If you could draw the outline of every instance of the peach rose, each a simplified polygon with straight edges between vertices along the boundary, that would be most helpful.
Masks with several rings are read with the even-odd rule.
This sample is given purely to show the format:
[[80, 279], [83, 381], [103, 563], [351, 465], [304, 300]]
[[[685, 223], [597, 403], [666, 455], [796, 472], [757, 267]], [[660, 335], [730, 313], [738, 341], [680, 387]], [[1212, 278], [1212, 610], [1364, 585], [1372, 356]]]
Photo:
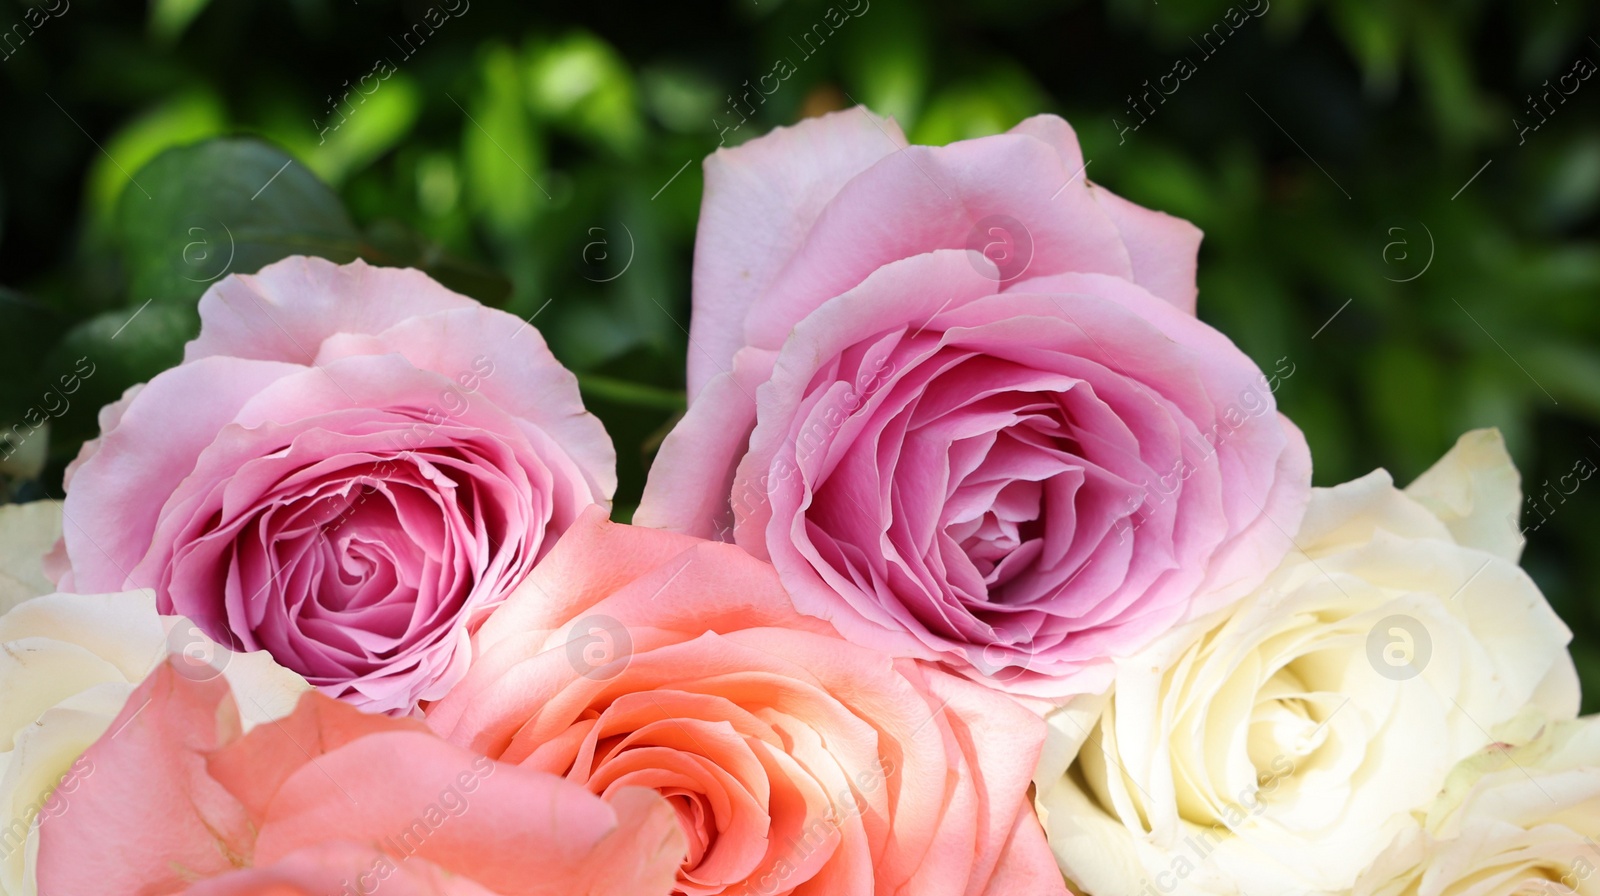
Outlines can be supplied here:
[[427, 711], [427, 721], [450, 741], [523, 768], [559, 774], [610, 800], [640, 786], [656, 789], [672, 803], [687, 841], [674, 892], [686, 896], [768, 896], [790, 894], [1034, 895], [1066, 892], [1027, 800], [1028, 782], [1042, 745], [1042, 722], [1012, 701], [952, 674], [846, 643], [820, 621], [796, 613], [771, 567], [730, 546], [672, 533], [613, 524], [590, 510], [474, 637], [477, 658], [466, 679]]
[[39, 892], [56, 896], [87, 894], [371, 894], [382, 884], [384, 894], [663, 896], [669, 889], [684, 844], [668, 804], [647, 789], [624, 789], [605, 802], [556, 777], [495, 762], [442, 741], [418, 721], [370, 714], [310, 691], [287, 718], [242, 735], [235, 702], [223, 680], [189, 680], [169, 664], [161, 667], [134, 693], [110, 731], [84, 754], [97, 772], [80, 783], [69, 810], [43, 829], [39, 849]]

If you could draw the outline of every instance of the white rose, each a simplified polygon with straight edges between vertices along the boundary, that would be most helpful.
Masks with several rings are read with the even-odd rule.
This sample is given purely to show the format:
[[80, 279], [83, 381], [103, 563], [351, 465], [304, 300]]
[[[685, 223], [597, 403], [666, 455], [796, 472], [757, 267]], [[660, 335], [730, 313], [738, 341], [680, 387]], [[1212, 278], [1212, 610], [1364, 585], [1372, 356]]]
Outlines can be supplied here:
[[171, 653], [181, 657], [186, 674], [208, 677], [224, 674], [237, 695], [246, 726], [286, 715], [308, 685], [299, 676], [276, 665], [266, 652], [234, 654], [208, 640], [187, 619], [157, 615], [153, 592], [147, 590], [108, 595], [51, 594], [23, 602], [0, 617], [0, 808], [0, 895], [35, 896], [33, 869], [39, 825], [71, 809], [71, 792], [95, 770], [79, 755], [106, 732], [136, 686]]
[[1050, 716], [1050, 736], [1038, 776], [1038, 808], [1066, 878], [1096, 896], [1238, 893], [1272, 895], [1348, 892], [1361, 870], [1392, 842], [1417, 827], [1412, 811], [1433, 801], [1454, 765], [1489, 743], [1489, 732], [1532, 703], [1549, 718], [1575, 718], [1579, 700], [1576, 672], [1565, 649], [1571, 635], [1516, 563], [1523, 542], [1511, 523], [1521, 499], [1517, 475], [1495, 431], [1469, 432], [1438, 464], [1402, 493], [1382, 470], [1335, 488], [1316, 490], [1292, 552], [1262, 587], [1233, 608], [1179, 630], [1140, 655], [1119, 663], [1111, 693], [1079, 700]]
[[1526, 894], [1593, 896], [1600, 893], [1600, 716], [1551, 724], [1530, 742], [1513, 748], [1496, 743], [1456, 769], [1438, 800], [1421, 819], [1421, 829], [1393, 844], [1361, 877], [1355, 888], [1355, 896], [1510, 896]]

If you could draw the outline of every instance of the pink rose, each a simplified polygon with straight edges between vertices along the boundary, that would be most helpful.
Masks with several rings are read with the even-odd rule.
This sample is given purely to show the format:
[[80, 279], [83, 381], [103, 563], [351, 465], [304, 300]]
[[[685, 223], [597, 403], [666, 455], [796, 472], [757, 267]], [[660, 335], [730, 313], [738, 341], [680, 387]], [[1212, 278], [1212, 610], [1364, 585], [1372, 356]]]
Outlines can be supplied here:
[[649, 789], [623, 790], [607, 802], [558, 777], [489, 760], [444, 742], [417, 721], [370, 714], [310, 691], [288, 717], [241, 735], [238, 711], [224, 679], [193, 680], [168, 663], [154, 672], [130, 698], [111, 729], [83, 755], [95, 772], [81, 780], [66, 810], [41, 827], [38, 866], [39, 893], [55, 896], [198, 894], [314, 894], [321, 896], [383, 892], [436, 896], [569, 896], [666, 896], [685, 844], [670, 806]]
[[428, 710], [427, 721], [450, 741], [523, 768], [556, 773], [611, 800], [635, 787], [653, 788], [671, 801], [688, 844], [674, 892], [686, 896], [770, 896], [789, 893], [1039, 896], [1066, 892], [1026, 795], [1042, 744], [1042, 721], [1011, 701], [945, 672], [850, 645], [819, 621], [795, 613], [771, 568], [735, 548], [666, 532], [618, 525], [590, 510], [474, 637], [479, 655], [465, 680]]
[[184, 891], [185, 896], [365, 896], [378, 892], [377, 885], [381, 884], [383, 896], [497, 896], [468, 878], [451, 875], [421, 858], [399, 863], [377, 849], [346, 843], [337, 844], [309, 847], [292, 854], [265, 868], [243, 869], [200, 882]]
[[1227, 604], [1264, 578], [1286, 551], [1309, 498], [1310, 456], [1300, 432], [1275, 411], [1272, 382], [1226, 338], [1194, 317], [1197, 228], [1090, 185], [1073, 131], [1053, 115], [1028, 119], [1006, 134], [937, 147], [907, 146], [895, 123], [855, 108], [807, 121], [710, 157], [696, 251], [688, 413], [660, 449], [635, 522], [705, 536], [728, 531], [743, 549], [774, 564], [800, 611], [827, 619], [853, 641], [898, 655], [937, 661], [1020, 694], [1053, 698], [1102, 689], [1111, 681], [1110, 657], [1128, 655], [1173, 625]]
[[217, 641], [245, 650], [264, 650], [326, 692], [375, 711], [405, 712], [448, 691], [470, 660], [467, 632], [515, 585], [586, 506], [608, 503], [615, 486], [614, 449], [598, 420], [584, 411], [574, 377], [551, 356], [537, 331], [515, 317], [450, 292], [420, 272], [295, 257], [216, 284], [200, 302], [202, 333], [186, 347], [185, 360], [101, 412], [102, 437], [86, 447], [68, 474], [64, 557], [55, 557], [61, 589], [92, 592], [154, 587], [161, 613], [186, 615]]

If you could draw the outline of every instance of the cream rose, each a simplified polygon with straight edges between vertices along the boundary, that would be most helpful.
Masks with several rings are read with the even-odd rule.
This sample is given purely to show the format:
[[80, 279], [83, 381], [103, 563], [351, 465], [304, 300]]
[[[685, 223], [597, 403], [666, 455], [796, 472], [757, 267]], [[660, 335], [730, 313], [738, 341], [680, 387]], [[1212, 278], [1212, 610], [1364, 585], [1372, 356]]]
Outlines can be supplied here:
[[1519, 480], [1497, 432], [1466, 434], [1449, 454], [1402, 493], [1382, 470], [1347, 484], [1316, 491], [1291, 553], [1264, 585], [1235, 607], [1176, 632], [1141, 654], [1120, 663], [1109, 695], [1081, 699], [1055, 713], [1038, 780], [1038, 806], [1059, 863], [1069, 879], [1091, 894], [1290, 894], [1347, 892], [1362, 869], [1417, 824], [1411, 813], [1435, 799], [1453, 766], [1489, 743], [1489, 733], [1531, 704], [1550, 718], [1572, 719], [1578, 711], [1578, 681], [1565, 647], [1571, 635], [1516, 563], [1522, 540], [1507, 520], [1520, 503]]
[[267, 653], [233, 654], [207, 640], [186, 618], [157, 616], [153, 592], [148, 590], [108, 595], [51, 594], [23, 602], [0, 617], [0, 896], [34, 896], [37, 890], [34, 875], [40, 826], [70, 811], [73, 792], [95, 769], [80, 755], [106, 732], [137, 685], [172, 652], [182, 656], [185, 671], [197, 678], [225, 675], [239, 697], [246, 725], [286, 715], [308, 685], [295, 674], [274, 664]]
[[22, 504], [0, 505], [0, 613], [4, 613], [23, 601], [54, 590], [43, 569], [42, 558], [60, 536], [63, 523], [60, 503], [46, 500]]
[[1421, 829], [1395, 843], [1359, 878], [1354, 896], [1510, 896], [1526, 894], [1593, 896], [1600, 893], [1600, 716], [1549, 724], [1531, 741], [1520, 746], [1496, 743], [1457, 768], [1438, 800], [1421, 819]]

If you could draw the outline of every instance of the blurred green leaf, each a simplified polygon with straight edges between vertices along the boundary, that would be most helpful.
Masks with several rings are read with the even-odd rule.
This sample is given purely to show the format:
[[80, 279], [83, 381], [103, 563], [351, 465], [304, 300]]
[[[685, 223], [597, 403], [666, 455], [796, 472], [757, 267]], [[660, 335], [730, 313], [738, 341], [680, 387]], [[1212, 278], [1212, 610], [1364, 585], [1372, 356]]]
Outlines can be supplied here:
[[640, 78], [647, 105], [652, 114], [668, 128], [681, 133], [703, 131], [719, 109], [722, 98], [718, 86], [702, 73], [685, 66], [670, 65], [646, 70]]
[[150, 28], [158, 40], [165, 43], [170, 43], [177, 39], [196, 17], [210, 4], [210, 0], [152, 0], [150, 10]]
[[663, 389], [656, 387], [593, 374], [580, 374], [579, 379], [580, 389], [586, 394], [618, 404], [680, 412], [686, 408], [686, 397], [683, 392]]
[[1050, 103], [1027, 73], [1009, 65], [1001, 65], [978, 77], [968, 78], [936, 95], [912, 132], [912, 143], [939, 145], [1005, 131], [1023, 119], [1049, 110]]
[[1408, 30], [1402, 17], [1405, 9], [1402, 5], [1391, 3], [1371, 3], [1364, 0], [1333, 0], [1329, 10], [1332, 20], [1361, 66], [1368, 88], [1378, 95], [1391, 95], [1397, 86], [1402, 59], [1402, 51]]
[[1478, 428], [1499, 428], [1513, 456], [1532, 449], [1532, 409], [1524, 397], [1525, 389], [1515, 387], [1503, 376], [1503, 369], [1493, 357], [1481, 355], [1470, 360], [1462, 381], [1461, 390], [1464, 400], [1447, 423], [1448, 433], [1455, 434]]
[[106, 153], [94, 157], [90, 170], [86, 197], [96, 226], [110, 226], [120, 194], [130, 187], [129, 172], [137, 171], [165, 150], [194, 143], [223, 133], [227, 128], [227, 114], [216, 94], [202, 87], [163, 103], [134, 119], [106, 141]]
[[1540, 145], [1541, 164], [1537, 173], [1536, 197], [1540, 207], [1540, 219], [1549, 226], [1559, 227], [1580, 221], [1593, 214], [1600, 201], [1600, 134], [1591, 130], [1566, 143], [1553, 143], [1548, 146]]
[[59, 388], [63, 377], [78, 376], [80, 389], [66, 396], [72, 406], [71, 411], [52, 423], [52, 453], [59, 461], [72, 457], [81, 441], [98, 434], [96, 410], [119, 399], [128, 387], [148, 380], [181, 361], [184, 344], [199, 332], [199, 317], [194, 308], [152, 302], [144, 307], [103, 312], [73, 327], [40, 365], [51, 385]]
[[370, 73], [364, 77], [373, 88], [371, 94], [356, 88], [346, 95], [351, 99], [340, 107], [349, 110], [340, 120], [331, 117], [323, 122], [326, 132], [314, 134], [314, 128], [297, 127], [271, 136], [278, 139], [316, 174], [332, 185], [338, 186], [353, 173], [360, 171], [397, 146], [411, 131], [419, 117], [422, 105], [420, 91], [413, 80], [402, 73], [395, 73], [382, 80]]
[[1528, 348], [1525, 353], [1520, 349], [1514, 350], [1523, 361], [1531, 378], [1542, 388], [1536, 395], [1552, 401], [1544, 392], [1552, 393], [1554, 402], [1560, 402], [1582, 412], [1592, 421], [1600, 424], [1600, 355], [1593, 347], [1549, 341]]
[[157, 303], [190, 307], [212, 282], [231, 272], [251, 272], [291, 254], [309, 254], [347, 263], [358, 255], [360, 237], [335, 194], [301, 165], [280, 150], [259, 140], [237, 138], [215, 140], [164, 152], [140, 171], [121, 197], [116, 224], [130, 278], [129, 293], [134, 304], [153, 297]]
[[503, 307], [511, 292], [511, 283], [498, 271], [460, 259], [397, 221], [387, 220], [375, 223], [367, 232], [362, 254], [371, 263], [387, 266], [412, 267], [422, 270], [448, 288], [495, 307]]
[[529, 105], [543, 119], [621, 154], [632, 154], [643, 135], [632, 74], [623, 58], [605, 41], [587, 32], [575, 32], [553, 42], [534, 42], [526, 52], [526, 80]]
[[0, 287], [0, 422], [14, 422], [36, 400], [42, 359], [70, 322], [65, 316], [37, 301], [18, 292]]
[[1370, 353], [1362, 384], [1364, 403], [1372, 409], [1375, 425], [1390, 457], [1395, 459], [1390, 471], [1398, 482], [1407, 482], [1433, 463], [1454, 438], [1445, 436], [1440, 415], [1443, 404], [1445, 372], [1438, 359], [1430, 357], [1415, 347], [1401, 342], [1385, 342]]
[[542, 203], [549, 203], [547, 191], [537, 180], [544, 174], [543, 147], [523, 101], [516, 54], [504, 45], [487, 48], [480, 62], [481, 92], [466, 104], [462, 125], [463, 155], [468, 196], [474, 207], [483, 213], [492, 227], [506, 236], [520, 232], [532, 223]]
[[888, 0], [877, 0], [847, 32], [848, 51], [846, 55], [845, 68], [851, 84], [860, 85], [854, 97], [881, 115], [893, 116], [906, 129], [916, 122], [929, 86], [930, 65], [926, 15], [921, 7]]
[[1464, 142], [1487, 130], [1489, 126], [1487, 110], [1480, 107], [1472, 77], [1471, 54], [1457, 32], [1463, 23], [1457, 18], [1431, 14], [1419, 17], [1417, 32], [1417, 62], [1419, 74], [1429, 100], [1429, 108], [1445, 139], [1450, 142]]
[[1587, 715], [1600, 711], [1600, 648], [1595, 647], [1593, 643], [1588, 641], [1580, 641], [1573, 645], [1572, 652], [1582, 683], [1582, 692], [1584, 696], [1582, 711]]

